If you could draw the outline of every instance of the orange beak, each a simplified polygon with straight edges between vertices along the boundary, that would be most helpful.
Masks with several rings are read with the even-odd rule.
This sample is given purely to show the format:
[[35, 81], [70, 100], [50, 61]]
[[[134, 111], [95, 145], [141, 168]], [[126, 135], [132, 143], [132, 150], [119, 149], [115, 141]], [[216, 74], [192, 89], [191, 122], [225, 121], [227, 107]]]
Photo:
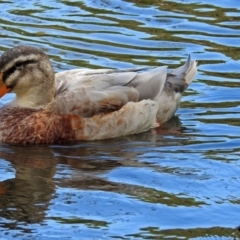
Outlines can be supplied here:
[[0, 98], [10, 91], [10, 89], [6, 87], [7, 86], [3, 83], [2, 78], [2, 73], [0, 73]]

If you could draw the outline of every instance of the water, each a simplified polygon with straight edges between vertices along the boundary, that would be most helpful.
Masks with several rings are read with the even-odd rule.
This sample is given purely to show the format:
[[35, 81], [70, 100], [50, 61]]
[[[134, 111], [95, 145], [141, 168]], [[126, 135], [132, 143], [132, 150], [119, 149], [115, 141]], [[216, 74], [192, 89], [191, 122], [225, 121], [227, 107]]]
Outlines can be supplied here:
[[[0, 2], [0, 52], [20, 44], [34, 45], [43, 48], [50, 56], [56, 72], [77, 67], [102, 68], [119, 68], [137, 66], [158, 66], [166, 64], [172, 69], [186, 60], [188, 54], [198, 61], [199, 70], [196, 79], [186, 91], [176, 117], [165, 126], [166, 132], [155, 131], [113, 140], [91, 142], [62, 146], [21, 147], [4, 144], [0, 145], [0, 239], [140, 239], [240, 239], [240, 234], [237, 229], [240, 224], [239, 214], [240, 210], [239, 186], [240, 182], [240, 29], [240, 0], [140, 0], [136, 1], [106, 0], [58, 1], [54, 0], [12, 1]], [[0, 106], [8, 101], [13, 97], [9, 95], [0, 100]]]

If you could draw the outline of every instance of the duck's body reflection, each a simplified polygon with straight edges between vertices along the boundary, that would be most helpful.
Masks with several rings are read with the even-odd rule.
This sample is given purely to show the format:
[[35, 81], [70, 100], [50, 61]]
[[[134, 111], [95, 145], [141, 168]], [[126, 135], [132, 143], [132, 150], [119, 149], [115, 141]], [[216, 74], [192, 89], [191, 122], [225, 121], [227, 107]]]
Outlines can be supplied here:
[[[141, 186], [112, 182], [104, 178], [103, 175], [114, 168], [127, 166], [128, 167], [148, 167], [149, 163], [138, 161], [137, 156], [141, 153], [131, 151], [130, 142], [134, 143], [135, 148], [139, 144], [154, 145], [162, 140], [162, 136], [149, 132], [144, 134], [118, 139], [113, 142], [109, 140], [84, 144], [84, 142], [74, 146], [59, 146], [25, 147], [5, 145], [0, 147], [0, 158], [10, 162], [16, 171], [15, 178], [5, 180], [0, 183], [0, 227], [5, 227], [11, 229], [19, 229], [19, 223], [42, 223], [46, 217], [46, 213], [55, 195], [56, 185], [65, 188], [72, 188], [88, 190], [91, 189], [110, 191], [132, 195], [138, 198], [142, 198], [144, 191]], [[71, 167], [70, 175], [66, 176], [60, 171], [55, 176], [57, 164], [63, 164], [65, 169]], [[180, 129], [178, 117], [170, 129], [175, 131]], [[109, 151], [109, 145], [111, 145], [111, 151]], [[169, 145], [169, 142], [164, 143]], [[168, 126], [165, 130], [170, 128]]]
[[[16, 171], [15, 178], [6, 180], [0, 183], [0, 214], [1, 218], [0, 223], [2, 227], [4, 226], [14, 228], [16, 222], [36, 223], [42, 221], [45, 215], [44, 213], [48, 206], [54, 192], [53, 176], [55, 172], [56, 160], [51, 152], [50, 148], [30, 148], [11, 147], [12, 152], [0, 152], [0, 157], [11, 162]], [[5, 219], [11, 220], [7, 223]]]

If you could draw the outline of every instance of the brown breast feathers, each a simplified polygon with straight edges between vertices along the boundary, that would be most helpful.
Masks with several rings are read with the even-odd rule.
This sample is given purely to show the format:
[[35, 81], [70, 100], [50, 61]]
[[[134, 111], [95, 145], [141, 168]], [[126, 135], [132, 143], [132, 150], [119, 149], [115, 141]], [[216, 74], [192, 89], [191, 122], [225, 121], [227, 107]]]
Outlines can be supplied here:
[[78, 129], [81, 128], [82, 122], [82, 118], [78, 116], [70, 115], [58, 115], [50, 111], [42, 110], [27, 109], [13, 108], [3, 107], [0, 112], [0, 141], [8, 142], [15, 144], [41, 144], [62, 143], [68, 141], [73, 141], [75, 138], [74, 124], [78, 123]]

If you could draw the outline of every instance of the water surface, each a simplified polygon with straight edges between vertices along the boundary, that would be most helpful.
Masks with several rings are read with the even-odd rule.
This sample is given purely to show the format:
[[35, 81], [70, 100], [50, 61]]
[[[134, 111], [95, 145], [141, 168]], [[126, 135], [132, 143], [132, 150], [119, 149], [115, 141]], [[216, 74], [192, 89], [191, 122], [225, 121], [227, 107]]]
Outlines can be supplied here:
[[[111, 140], [80, 143], [62, 146], [33, 146], [23, 147], [0, 144], [0, 239], [101, 239], [240, 239], [240, 234], [237, 229], [240, 224], [239, 214], [240, 210], [239, 186], [240, 182], [240, 23], [240, 0], [141, 0], [129, 1], [113, 0], [75, 1], [71, 0], [13, 1], [9, 0], [0, 2], [0, 52], [20, 44], [25, 44], [43, 48], [49, 55], [56, 71], [79, 67], [98, 68], [120, 68], [136, 66], [156, 66], [167, 65], [171, 69], [184, 62], [189, 54], [198, 61], [199, 70], [195, 80], [185, 93], [176, 116], [165, 127], [166, 131], [150, 131], [142, 134]], [[13, 96], [9, 95], [0, 100], [0, 105], [9, 101]]]

